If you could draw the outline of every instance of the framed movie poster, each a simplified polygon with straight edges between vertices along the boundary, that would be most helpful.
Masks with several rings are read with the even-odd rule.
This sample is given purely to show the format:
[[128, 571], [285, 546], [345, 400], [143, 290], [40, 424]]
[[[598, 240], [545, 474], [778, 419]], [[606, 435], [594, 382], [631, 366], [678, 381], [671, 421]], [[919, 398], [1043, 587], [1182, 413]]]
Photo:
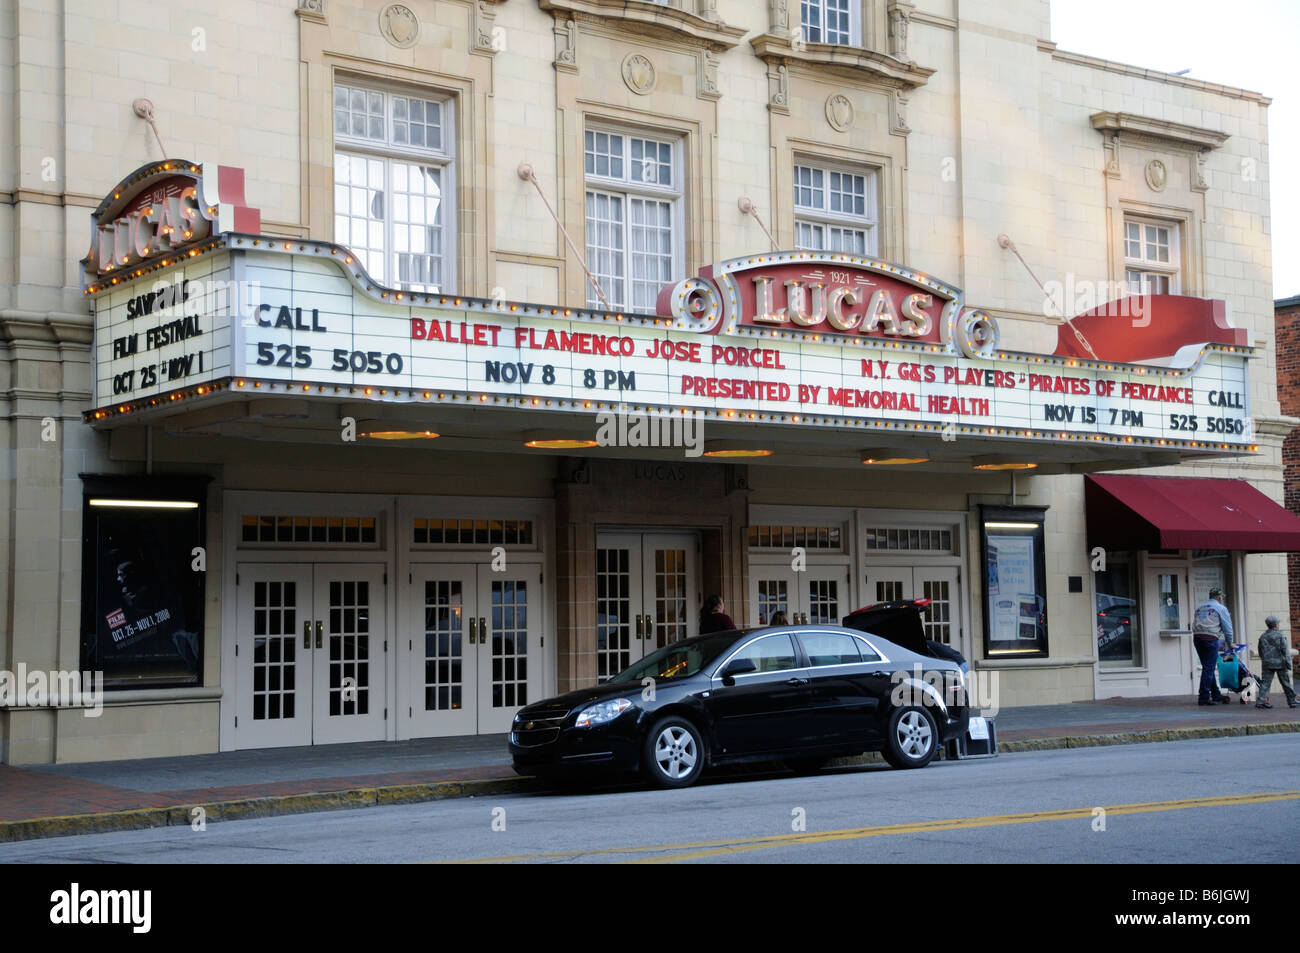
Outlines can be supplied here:
[[1047, 618], [1043, 507], [1003, 507], [981, 506], [981, 535], [984, 569], [983, 615], [986, 656], [1047, 656]]
[[129, 477], [124, 478], [83, 476], [85, 492], [83, 515], [83, 580], [82, 669], [102, 672], [107, 689], [192, 686], [202, 684], [202, 646], [206, 556], [201, 549], [204, 544], [204, 502], [206, 480]]

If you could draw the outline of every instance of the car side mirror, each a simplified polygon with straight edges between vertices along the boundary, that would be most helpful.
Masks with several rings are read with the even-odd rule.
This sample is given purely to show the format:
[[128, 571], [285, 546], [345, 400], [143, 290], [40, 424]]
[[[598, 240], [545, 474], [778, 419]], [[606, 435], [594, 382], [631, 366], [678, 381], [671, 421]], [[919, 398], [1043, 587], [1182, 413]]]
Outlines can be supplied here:
[[730, 686], [735, 684], [734, 680], [735, 676], [742, 674], [751, 673], [757, 671], [756, 667], [752, 659], [736, 659], [727, 664], [721, 674], [721, 678], [724, 684]]

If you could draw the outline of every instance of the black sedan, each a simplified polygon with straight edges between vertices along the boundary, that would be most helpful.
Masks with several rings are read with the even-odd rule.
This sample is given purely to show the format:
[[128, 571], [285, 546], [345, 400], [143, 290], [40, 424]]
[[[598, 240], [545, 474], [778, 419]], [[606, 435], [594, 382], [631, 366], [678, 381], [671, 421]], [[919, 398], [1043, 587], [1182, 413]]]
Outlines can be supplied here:
[[832, 757], [879, 750], [895, 768], [926, 766], [945, 742], [967, 730], [968, 716], [964, 677], [957, 663], [918, 654], [872, 634], [828, 624], [737, 630], [703, 635], [668, 645], [598, 686], [568, 693], [524, 707], [514, 719], [509, 744], [516, 772], [540, 776], [571, 775], [583, 770], [638, 771], [661, 787], [682, 787], [695, 783], [708, 766], [750, 761], [782, 760], [798, 771], [814, 771]]

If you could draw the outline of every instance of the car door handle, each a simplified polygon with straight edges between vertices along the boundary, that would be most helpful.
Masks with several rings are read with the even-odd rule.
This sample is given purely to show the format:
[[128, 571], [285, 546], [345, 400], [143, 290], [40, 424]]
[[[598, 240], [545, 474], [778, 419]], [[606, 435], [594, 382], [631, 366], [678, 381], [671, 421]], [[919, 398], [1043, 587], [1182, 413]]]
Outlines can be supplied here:
[[802, 678], [791, 678], [787, 680], [786, 684], [791, 685], [808, 685], [810, 680]]
[[876, 678], [888, 678], [889, 674], [885, 672], [879, 671], [874, 672], [870, 673], [871, 677]]

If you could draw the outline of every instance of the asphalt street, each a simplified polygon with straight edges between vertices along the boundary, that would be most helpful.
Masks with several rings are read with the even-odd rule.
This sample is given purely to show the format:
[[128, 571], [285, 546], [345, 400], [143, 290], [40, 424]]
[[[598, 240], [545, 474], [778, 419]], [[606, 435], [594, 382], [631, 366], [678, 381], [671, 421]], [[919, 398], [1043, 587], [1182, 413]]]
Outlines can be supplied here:
[[1206, 863], [1295, 862], [1291, 835], [1300, 820], [1300, 745], [1293, 734], [1025, 753], [963, 762], [938, 762], [920, 771], [896, 771], [883, 766], [833, 770], [811, 778], [782, 775], [720, 780], [676, 792], [627, 787], [596, 792], [499, 796], [209, 824], [204, 831], [171, 828], [48, 839], [0, 845], [0, 863], [103, 863], [600, 862], [760, 862], [819, 863], [931, 862]]

